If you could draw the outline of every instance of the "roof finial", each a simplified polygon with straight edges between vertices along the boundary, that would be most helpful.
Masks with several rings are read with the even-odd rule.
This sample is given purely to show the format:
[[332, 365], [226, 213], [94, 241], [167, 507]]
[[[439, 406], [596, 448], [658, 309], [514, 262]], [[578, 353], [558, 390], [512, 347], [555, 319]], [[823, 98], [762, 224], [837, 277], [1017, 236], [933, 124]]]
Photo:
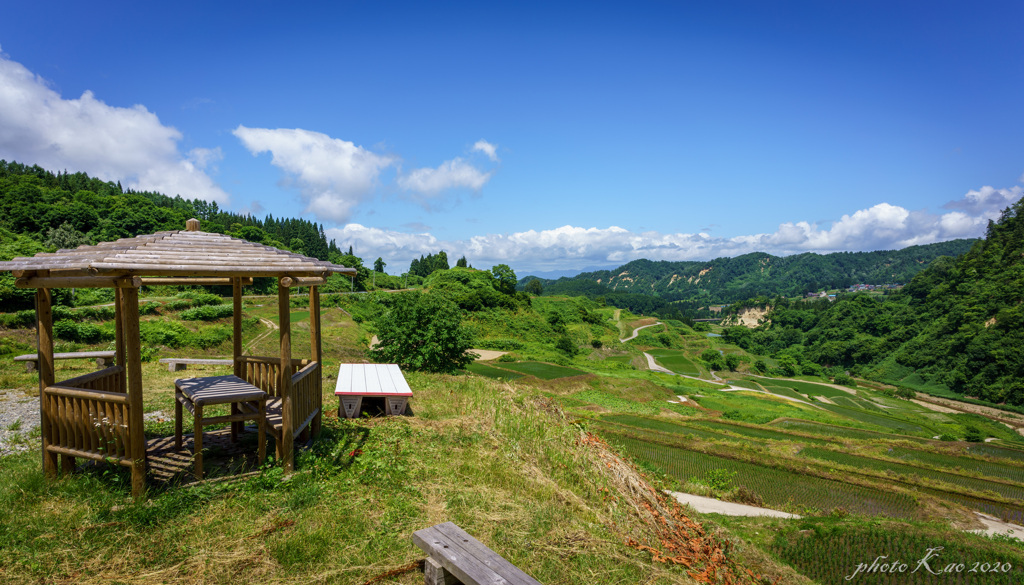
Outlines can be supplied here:
[[195, 218], [191, 218], [186, 221], [186, 231], [200, 231], [200, 220]]

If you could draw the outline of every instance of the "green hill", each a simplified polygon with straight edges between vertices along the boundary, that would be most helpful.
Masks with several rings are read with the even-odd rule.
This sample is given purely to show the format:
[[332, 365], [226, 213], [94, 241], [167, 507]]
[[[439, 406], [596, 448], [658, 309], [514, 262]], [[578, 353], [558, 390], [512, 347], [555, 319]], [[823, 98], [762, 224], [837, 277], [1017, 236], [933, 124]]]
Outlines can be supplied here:
[[[944, 256], [959, 256], [969, 249], [975, 240], [956, 240], [946, 242], [886, 251], [860, 252], [842, 252], [822, 255], [811, 253], [780, 257], [764, 253], [753, 253], [731, 258], [719, 258], [705, 262], [688, 261], [682, 262], [635, 260], [613, 270], [582, 273], [574, 277], [542, 281], [545, 294], [586, 294], [592, 296], [626, 292], [652, 294], [668, 301], [700, 301], [712, 303], [735, 302], [758, 296], [796, 296], [819, 290], [842, 288], [861, 283], [877, 284], [906, 283], [937, 258]], [[534, 279], [526, 276], [520, 284]]]
[[938, 394], [974, 396], [990, 402], [1024, 406], [1024, 218], [1021, 214], [1024, 204], [1017, 202], [990, 224], [985, 239], [975, 242], [969, 251], [958, 258], [940, 257], [899, 291], [882, 299], [857, 294], [834, 303], [778, 303], [767, 317], [772, 322], [753, 332], [730, 328], [726, 336], [751, 351], [806, 360], [827, 366], [838, 366], [880, 381]]

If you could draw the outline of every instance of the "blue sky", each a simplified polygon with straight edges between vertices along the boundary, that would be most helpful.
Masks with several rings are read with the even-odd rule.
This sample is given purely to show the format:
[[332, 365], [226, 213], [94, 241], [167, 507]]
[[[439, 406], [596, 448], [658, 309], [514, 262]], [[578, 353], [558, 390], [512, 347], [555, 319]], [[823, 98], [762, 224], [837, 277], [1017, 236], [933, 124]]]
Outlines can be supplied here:
[[404, 271], [412, 258], [444, 248], [453, 259], [464, 254], [478, 268], [506, 262], [521, 276], [534, 272], [616, 266], [632, 259], [701, 260], [756, 251], [778, 254], [885, 249], [983, 234], [986, 222], [1022, 195], [1024, 176], [1024, 54], [1018, 41], [1024, 6], [1021, 2], [703, 2], [581, 3], [229, 2], [40, 2], [6, 6], [0, 28], [0, 158], [100, 176], [132, 187], [213, 200], [233, 211], [309, 218], [369, 262], [381, 255], [393, 274]]

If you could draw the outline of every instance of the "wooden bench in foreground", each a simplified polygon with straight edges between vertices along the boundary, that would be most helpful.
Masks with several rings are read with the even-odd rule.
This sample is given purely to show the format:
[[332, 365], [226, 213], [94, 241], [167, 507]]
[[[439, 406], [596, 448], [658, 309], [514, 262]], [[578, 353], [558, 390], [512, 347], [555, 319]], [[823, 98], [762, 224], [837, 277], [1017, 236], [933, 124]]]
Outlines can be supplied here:
[[340, 364], [335, 393], [339, 398], [339, 417], [354, 418], [359, 417], [363, 398], [384, 398], [387, 415], [400, 416], [405, 412], [409, 398], [412, 397], [412, 392], [398, 365], [394, 364]]
[[208, 359], [186, 358], [160, 358], [159, 363], [164, 364], [168, 364], [168, 371], [178, 371], [185, 370], [188, 365], [227, 365], [229, 366], [233, 364], [233, 360], [227, 359]]
[[424, 567], [425, 581], [426, 585], [452, 585], [459, 583], [466, 585], [541, 585], [540, 583], [481, 543], [451, 522], [447, 522], [414, 532], [412, 537], [415, 544], [428, 555]]
[[[113, 365], [115, 355], [115, 351], [85, 351], [79, 352], [53, 353], [54, 360], [86, 358], [96, 359], [97, 369], [103, 369]], [[26, 372], [34, 372], [38, 367], [38, 354], [26, 354], [15, 357], [14, 361], [22, 361], [26, 362]]]

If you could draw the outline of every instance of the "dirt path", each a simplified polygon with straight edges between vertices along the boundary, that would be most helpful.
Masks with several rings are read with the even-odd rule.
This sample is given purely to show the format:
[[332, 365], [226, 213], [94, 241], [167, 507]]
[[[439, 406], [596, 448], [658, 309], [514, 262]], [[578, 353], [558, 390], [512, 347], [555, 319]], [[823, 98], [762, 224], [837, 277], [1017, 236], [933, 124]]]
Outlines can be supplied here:
[[639, 331], [646, 328], [651, 327], [657, 326], [663, 324], [661, 322], [657, 322], [652, 324], [638, 327], [633, 331], [632, 335], [626, 338], [620, 339], [620, 344], [633, 339], [637, 337]]
[[260, 317], [259, 319], [268, 329], [252, 340], [245, 346], [244, 353], [251, 355], [256, 345], [275, 331], [279, 330], [279, 326], [270, 320]]
[[674, 497], [679, 503], [690, 506], [699, 513], [713, 513], [734, 516], [764, 516], [798, 519], [802, 516], [785, 512], [770, 509], [724, 501], [711, 498], [678, 492], [665, 491], [666, 493]]
[[508, 353], [509, 352], [491, 350], [477, 349], [474, 348], [467, 351], [480, 355], [480, 361], [485, 361], [497, 359], [499, 357]]
[[1002, 534], [1018, 540], [1024, 540], [1024, 527], [1015, 524], [1002, 521], [995, 517], [979, 512], [974, 512], [978, 518], [985, 526], [985, 529], [969, 530], [969, 532], [991, 536], [998, 534]]
[[994, 408], [946, 399], [928, 395], [918, 392], [915, 402], [918, 401], [939, 406], [959, 412], [978, 414], [1016, 429], [1024, 435], [1024, 417], [1015, 413], [1004, 411]]

